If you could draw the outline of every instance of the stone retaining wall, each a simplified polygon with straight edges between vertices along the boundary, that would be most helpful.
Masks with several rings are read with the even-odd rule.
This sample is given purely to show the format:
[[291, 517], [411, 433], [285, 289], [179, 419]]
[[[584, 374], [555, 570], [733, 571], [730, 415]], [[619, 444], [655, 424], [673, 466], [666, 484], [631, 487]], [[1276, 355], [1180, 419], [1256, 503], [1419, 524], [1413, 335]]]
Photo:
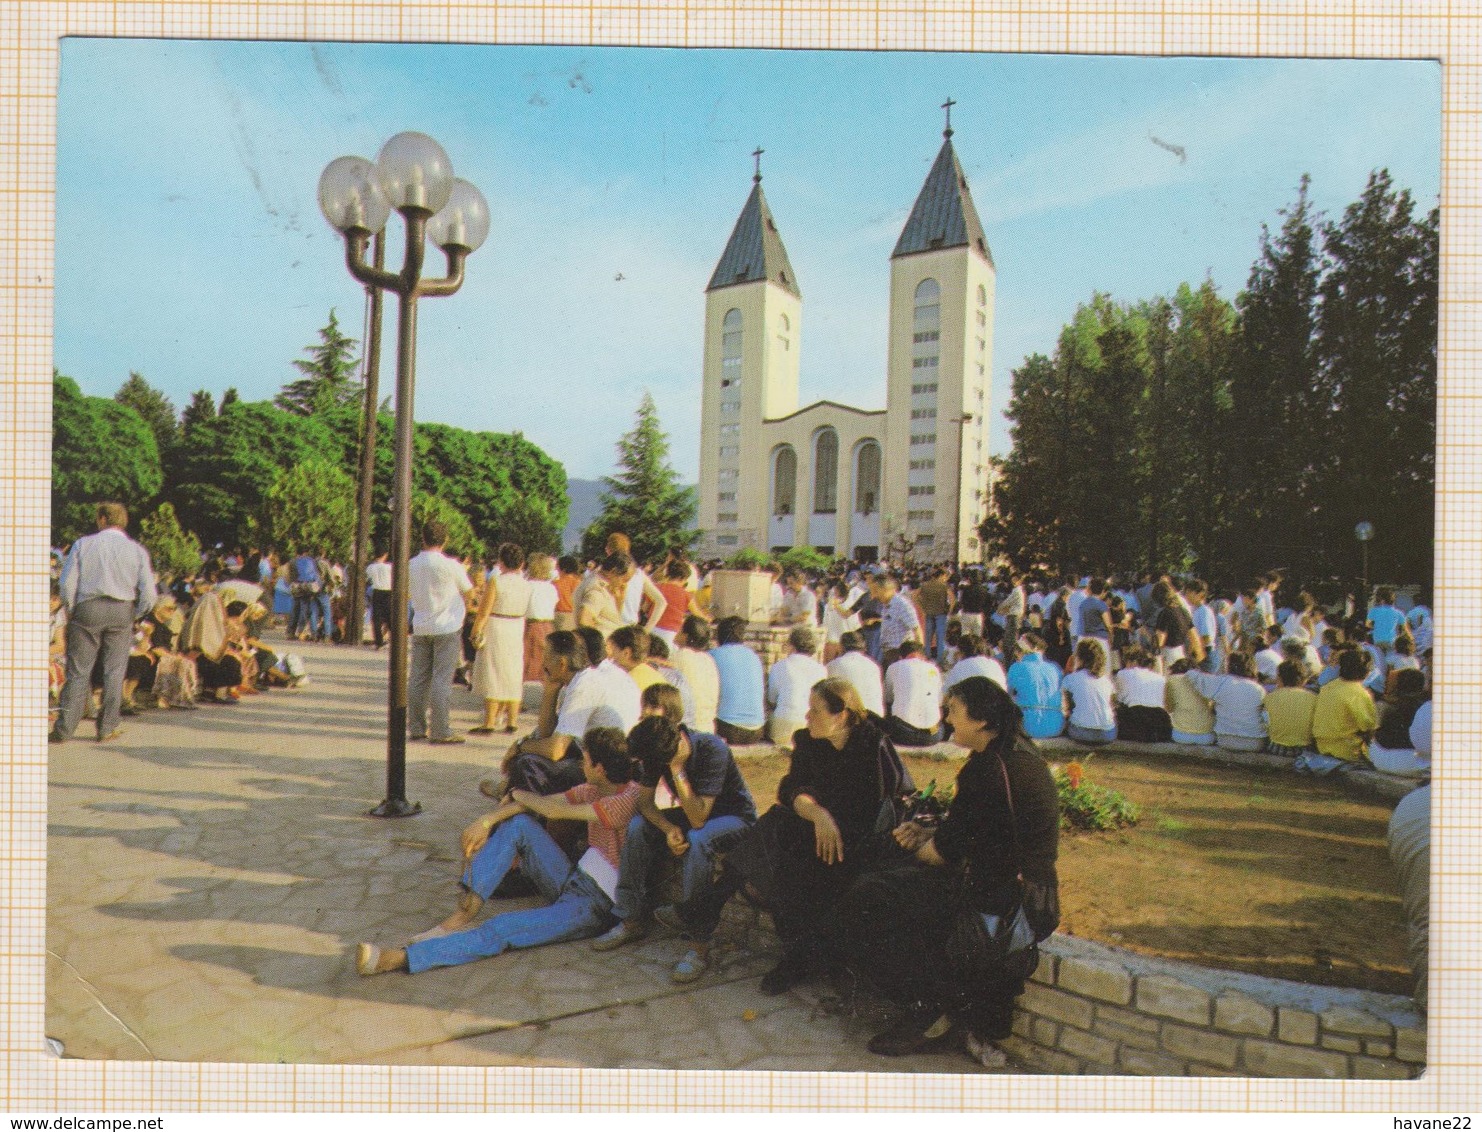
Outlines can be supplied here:
[[1040, 965], [1021, 1000], [1005, 1050], [1025, 1067], [1053, 1073], [1386, 1079], [1409, 1079], [1422, 1073], [1426, 1057], [1426, 1024], [1409, 999], [1354, 990], [1316, 986], [1213, 969], [1137, 955], [1078, 938], [1056, 936], [1042, 945]]

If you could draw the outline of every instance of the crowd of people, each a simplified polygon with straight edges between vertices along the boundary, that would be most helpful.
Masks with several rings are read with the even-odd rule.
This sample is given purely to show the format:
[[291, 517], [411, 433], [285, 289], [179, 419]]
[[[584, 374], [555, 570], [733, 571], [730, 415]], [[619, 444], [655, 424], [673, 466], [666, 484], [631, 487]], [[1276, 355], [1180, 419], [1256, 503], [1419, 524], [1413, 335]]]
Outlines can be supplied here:
[[[619, 949], [662, 925], [687, 941], [671, 978], [687, 984], [710, 968], [712, 939], [727, 902], [740, 897], [769, 910], [784, 950], [760, 988], [770, 995], [847, 965], [902, 1005], [901, 1018], [869, 1044], [882, 1055], [910, 1053], [956, 1034], [981, 1064], [1001, 1065], [1014, 1003], [1058, 920], [1057, 789], [1035, 739], [1212, 745], [1287, 757], [1296, 771], [1320, 775], [1369, 762], [1386, 771], [1423, 775], [1429, 766], [1431, 616], [1422, 603], [1399, 609], [1390, 590], [1326, 607], [1271, 573], [1221, 598], [1196, 578], [1063, 578], [934, 566], [900, 570], [846, 562], [823, 574], [772, 568], [768, 626], [712, 614], [715, 563], [692, 563], [680, 547], [642, 566], [620, 533], [588, 564], [501, 544], [486, 565], [446, 554], [447, 529], [429, 521], [409, 568], [408, 739], [441, 745], [518, 732], [527, 683], [540, 684], [536, 728], [512, 741], [479, 789], [495, 807], [462, 832], [461, 898], [448, 918], [399, 947], [358, 946], [360, 974], [428, 970], [561, 940], [589, 939], [597, 950]], [[120, 712], [221, 702], [303, 677], [302, 661], [260, 639], [276, 608], [289, 639], [346, 637], [344, 571], [309, 547], [284, 560], [256, 550], [212, 560], [158, 596], [146, 554], [122, 532], [128, 516], [109, 504], [99, 509], [99, 529], [67, 552], [54, 598], [66, 667], [52, 741], [66, 741], [99, 687], [99, 737], [113, 737]], [[902, 751], [947, 741], [970, 752], [944, 814], [916, 813]], [[787, 750], [791, 762], [772, 807], [759, 814], [732, 749], [767, 742]], [[382, 648], [391, 613], [389, 565], [382, 554], [367, 573], [374, 648]], [[521, 887], [542, 897], [540, 906], [484, 917], [486, 903]], [[991, 929], [1018, 916], [1032, 937], [1005, 951]], [[477, 723], [454, 729], [457, 685], [468, 688]], [[677, 899], [661, 901], [663, 872], [677, 871]]]

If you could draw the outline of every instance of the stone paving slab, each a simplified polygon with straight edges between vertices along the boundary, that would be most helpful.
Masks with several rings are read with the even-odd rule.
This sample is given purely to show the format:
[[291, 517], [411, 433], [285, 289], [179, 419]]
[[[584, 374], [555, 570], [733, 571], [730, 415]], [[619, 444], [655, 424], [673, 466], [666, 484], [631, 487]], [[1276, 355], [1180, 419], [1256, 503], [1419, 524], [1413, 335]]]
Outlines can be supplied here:
[[[47, 1032], [71, 1057], [229, 1061], [971, 1072], [974, 1064], [950, 1052], [887, 1061], [868, 1054], [864, 1040], [889, 1019], [879, 1002], [841, 1000], [830, 988], [803, 988], [772, 1000], [757, 993], [756, 978], [775, 961], [775, 941], [764, 917], [733, 906], [718, 937], [716, 965], [699, 983], [679, 988], [668, 977], [685, 944], [659, 935], [618, 953], [594, 954], [584, 942], [516, 952], [456, 969], [362, 979], [354, 973], [350, 953], [360, 939], [392, 946], [443, 918], [456, 900], [459, 830], [488, 808], [475, 783], [498, 765], [505, 737], [446, 747], [409, 745], [408, 796], [426, 807], [417, 817], [385, 822], [364, 816], [384, 795], [385, 652], [302, 644], [313, 679], [310, 687], [246, 698], [240, 705], [152, 712], [125, 721], [125, 735], [106, 746], [81, 737], [49, 751]], [[455, 728], [477, 723], [479, 705], [463, 690], [455, 692]]]

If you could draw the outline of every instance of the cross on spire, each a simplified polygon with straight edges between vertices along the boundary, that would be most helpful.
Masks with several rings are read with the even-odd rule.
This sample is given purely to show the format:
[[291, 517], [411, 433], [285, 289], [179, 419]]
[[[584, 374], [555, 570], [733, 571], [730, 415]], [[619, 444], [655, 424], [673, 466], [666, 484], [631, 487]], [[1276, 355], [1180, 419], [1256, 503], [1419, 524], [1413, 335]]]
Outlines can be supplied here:
[[946, 113], [946, 123], [944, 131], [944, 137], [950, 139], [953, 135], [950, 119], [951, 107], [957, 104], [950, 96], [942, 106]]
[[752, 153], [755, 161], [754, 183], [760, 183], [762, 176], [760, 172], [760, 159], [764, 151], [760, 146]]

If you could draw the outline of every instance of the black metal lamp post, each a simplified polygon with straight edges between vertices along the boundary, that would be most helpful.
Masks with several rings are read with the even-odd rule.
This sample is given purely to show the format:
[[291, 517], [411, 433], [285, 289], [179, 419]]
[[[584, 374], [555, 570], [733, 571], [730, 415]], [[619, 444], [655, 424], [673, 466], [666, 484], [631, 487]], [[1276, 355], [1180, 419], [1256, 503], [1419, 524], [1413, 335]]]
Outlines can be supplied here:
[[[374, 164], [360, 157], [341, 157], [330, 163], [320, 177], [319, 201], [327, 221], [344, 235], [348, 270], [359, 282], [399, 296], [395, 415], [392, 550], [393, 578], [389, 667], [386, 798], [370, 814], [383, 817], [400, 817], [420, 812], [421, 805], [406, 801], [408, 609], [417, 299], [452, 295], [462, 284], [465, 258], [482, 244], [489, 230], [488, 206], [476, 186], [454, 177], [450, 161], [440, 145], [425, 134], [404, 131], [387, 141]], [[405, 224], [404, 261], [399, 274], [366, 262], [365, 254], [372, 237], [383, 229], [392, 208], [401, 213]], [[439, 280], [421, 278], [427, 240], [443, 250], [448, 274]]]

